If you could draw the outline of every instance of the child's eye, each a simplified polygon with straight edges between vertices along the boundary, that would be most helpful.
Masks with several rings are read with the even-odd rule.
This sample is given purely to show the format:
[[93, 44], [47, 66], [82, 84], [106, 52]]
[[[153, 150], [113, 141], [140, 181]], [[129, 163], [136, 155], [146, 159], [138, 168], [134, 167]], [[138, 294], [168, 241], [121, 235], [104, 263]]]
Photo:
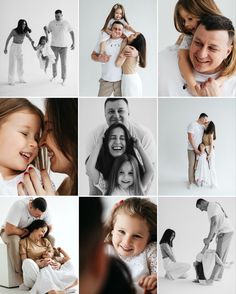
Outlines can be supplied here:
[[133, 237], [136, 239], [140, 239], [143, 238], [139, 235], [134, 235]]
[[126, 233], [122, 230], [118, 230], [118, 231], [120, 234], [124, 234]]
[[29, 134], [26, 132], [19, 132], [25, 136], [27, 136]]
[[133, 172], [129, 172], [129, 175], [133, 175]]

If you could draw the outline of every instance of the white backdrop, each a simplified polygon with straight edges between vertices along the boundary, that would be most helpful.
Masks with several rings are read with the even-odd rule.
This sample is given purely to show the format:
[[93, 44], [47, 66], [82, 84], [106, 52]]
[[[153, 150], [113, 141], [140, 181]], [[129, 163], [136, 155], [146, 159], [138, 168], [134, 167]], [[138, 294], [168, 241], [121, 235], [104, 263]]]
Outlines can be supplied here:
[[[170, 45], [176, 44], [175, 43], [180, 33], [175, 30], [173, 18], [174, 14], [174, 9], [177, 2], [177, 0], [160, 0], [162, 1], [158, 1], [158, 32], [159, 30], [158, 47], [159, 51], [160, 51]], [[215, 2], [218, 6], [221, 11], [222, 11], [223, 15], [231, 19], [235, 27], [236, 25], [236, 4], [235, 0], [226, 0], [222, 1], [220, 0], [215, 0]]]
[[[99, 85], [98, 81], [101, 76], [101, 64], [91, 60], [91, 54], [98, 40], [99, 34], [112, 7], [116, 2], [112, 0], [95, 1], [91, 0], [80, 0], [79, 13], [80, 43], [79, 47], [80, 79], [80, 83], [79, 90], [80, 96], [97, 96]], [[143, 96], [157, 96], [156, 83], [156, 78], [157, 74], [156, 70], [157, 56], [157, 28], [157, 2], [154, 0], [139, 0], [138, 2], [134, 0], [124, 0], [120, 2], [125, 8], [126, 16], [131, 26], [137, 31], [142, 32], [146, 39], [147, 45], [147, 67], [143, 69], [139, 67], [137, 68], [143, 83]]]
[[[88, 178], [85, 173], [86, 148], [87, 144], [88, 138], [92, 131], [102, 124], [106, 122], [104, 114], [104, 105], [105, 99], [101, 98], [93, 98], [87, 99], [81, 98], [79, 102], [79, 123], [80, 127], [79, 142], [79, 187], [80, 195], [88, 195], [89, 188], [88, 182]], [[131, 98], [127, 101], [129, 102], [130, 115], [130, 119], [145, 126], [150, 130], [154, 137], [156, 143], [157, 145], [157, 104], [155, 98], [146, 98], [142, 99], [136, 98]], [[156, 195], [156, 175], [153, 182], [149, 194], [151, 195]]]
[[[159, 197], [158, 204], [159, 227], [158, 238], [160, 240], [164, 232], [167, 228], [171, 228], [176, 232], [176, 236], [173, 242], [173, 251], [177, 260], [177, 261], [186, 262], [191, 265], [191, 269], [188, 280], [183, 282], [179, 281], [171, 281], [159, 279], [159, 286], [162, 293], [205, 293], [210, 294], [223, 293], [217, 291], [218, 287], [226, 293], [235, 293], [235, 265], [230, 269], [226, 269], [223, 277], [222, 282], [215, 282], [215, 285], [211, 287], [202, 287], [191, 282], [195, 277], [194, 270], [192, 266], [193, 261], [195, 261], [197, 253], [201, 251], [204, 245], [203, 240], [208, 234], [210, 226], [206, 212], [202, 212], [195, 207], [196, 201], [199, 197]], [[209, 201], [216, 201], [220, 203], [227, 214], [235, 230], [236, 228], [236, 197], [218, 197], [208, 198], [202, 197]], [[235, 261], [235, 236], [234, 234], [229, 251], [227, 261]], [[160, 249], [159, 251], [159, 276], [161, 279], [164, 275], [164, 272]], [[171, 292], [167, 290], [168, 284], [173, 285], [175, 292]], [[210, 247], [211, 249], [215, 249], [215, 243], [214, 240]], [[187, 284], [186, 286], [187, 292], [182, 286], [183, 283]], [[195, 292], [195, 287], [197, 291]]]
[[[28, 0], [21, 1], [11, 0], [1, 0], [1, 7], [0, 11], [1, 27], [0, 60], [1, 67], [0, 72], [0, 96], [73, 96], [77, 96], [77, 57], [78, 53], [77, 49], [78, 43], [77, 31], [78, 21], [78, 0], [70, 0], [69, 3], [64, 0], [36, 1]], [[12, 39], [10, 41], [8, 45], [8, 55], [3, 54], [6, 40], [12, 29], [16, 27], [19, 19], [26, 19], [28, 26], [32, 29], [31, 37], [35, 42], [35, 47], [38, 43], [40, 36], [44, 35], [43, 26], [47, 25], [51, 20], [55, 19], [54, 14], [56, 9], [61, 9], [65, 20], [69, 21], [75, 33], [75, 50], [70, 50], [68, 47], [68, 59], [67, 57], [68, 72], [67, 85], [64, 87], [59, 84], [60, 80], [60, 59], [58, 63], [58, 79], [57, 83], [52, 84], [49, 80], [52, 75], [51, 68], [48, 68], [48, 72], [46, 76], [44, 71], [40, 69], [38, 59], [28, 39], [25, 38], [23, 45], [25, 79], [27, 84], [17, 84], [14, 86], [7, 85], [9, 52]], [[71, 44], [71, 40], [69, 35], [69, 47]]]
[[[226, 98], [220, 99], [203, 98], [185, 99], [164, 99], [159, 99], [159, 195], [185, 195], [187, 194], [198, 195], [202, 193], [209, 195], [236, 195], [236, 170], [235, 166], [236, 158], [235, 152], [236, 148], [236, 103], [235, 99]], [[196, 121], [202, 112], [208, 114], [208, 119], [213, 121], [216, 126], [216, 139], [215, 143], [216, 165], [216, 169], [219, 187], [218, 189], [202, 188], [195, 187], [191, 190], [187, 190], [187, 125], [193, 121]]]
[[[78, 243], [79, 239], [78, 228], [78, 197], [45, 197], [46, 201], [47, 201], [49, 210], [52, 217], [52, 223], [53, 227], [52, 234], [55, 237], [56, 241], [55, 245], [58, 247], [62, 247], [70, 256], [77, 272], [78, 272], [78, 256], [79, 250]], [[15, 197], [0, 197], [0, 227], [4, 224], [9, 209], [14, 202], [21, 198]], [[1, 237], [0, 242], [2, 242]]]

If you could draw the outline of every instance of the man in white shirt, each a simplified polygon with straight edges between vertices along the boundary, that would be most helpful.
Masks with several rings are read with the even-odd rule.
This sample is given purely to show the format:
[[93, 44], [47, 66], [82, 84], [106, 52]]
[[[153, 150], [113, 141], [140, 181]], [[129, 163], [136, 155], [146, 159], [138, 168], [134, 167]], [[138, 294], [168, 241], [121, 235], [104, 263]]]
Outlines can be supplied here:
[[[194, 34], [193, 39], [189, 51], [189, 58], [194, 70], [195, 79], [198, 84], [196, 88], [198, 96], [221, 96], [236, 97], [236, 75], [235, 77], [236, 67], [235, 56], [236, 54], [235, 31], [231, 21], [227, 18], [223, 16], [213, 15], [209, 15], [206, 17], [201, 19], [201, 22]], [[191, 96], [186, 89], [185, 82], [182, 77], [178, 65], [177, 50], [172, 50], [168, 48], [168, 49], [161, 52], [159, 58], [159, 96]], [[223, 75], [227, 75], [227, 79], [221, 84], [216, 81], [218, 77]]]
[[[146, 153], [149, 157], [154, 166], [155, 162], [156, 152], [155, 142], [152, 134], [149, 129], [142, 125], [130, 120], [130, 112], [127, 98], [119, 98], [107, 98], [104, 104], [104, 108], [106, 123], [99, 126], [94, 130], [89, 139], [86, 150], [87, 152], [86, 157], [86, 161], [91, 153], [99, 138], [104, 135], [104, 133], [109, 126], [115, 123], [121, 123], [125, 125], [129, 131], [132, 137], [138, 137]], [[102, 193], [97, 189], [90, 180], [90, 195], [98, 195]]]
[[[216, 235], [216, 242], [217, 246], [216, 249], [216, 253], [223, 263], [225, 263], [229, 249], [234, 230], [232, 225], [227, 215], [222, 207], [219, 203], [215, 202], [210, 202], [200, 198], [196, 203], [196, 207], [202, 211], [206, 211], [210, 222], [210, 228], [208, 236], [203, 240], [205, 245], [209, 245]], [[215, 262], [215, 265], [209, 280], [207, 280], [207, 285], [211, 285], [214, 280], [221, 281], [224, 269], [222, 266]]]
[[45, 199], [40, 197], [34, 199], [28, 198], [20, 199], [13, 203], [13, 204], [9, 210], [5, 223], [1, 231], [1, 237], [4, 242], [8, 247], [9, 257], [13, 267], [17, 273], [22, 273], [21, 265], [21, 261], [19, 251], [19, 241], [23, 236], [27, 235], [28, 231], [26, 227], [30, 225], [33, 221], [37, 219], [42, 219], [48, 224], [50, 231], [52, 227], [51, 222], [51, 218], [49, 212], [47, 208], [47, 203]]
[[205, 128], [205, 126], [208, 122], [208, 118], [207, 114], [203, 113], [201, 113], [197, 121], [191, 122], [188, 126], [187, 128], [188, 142], [188, 187], [190, 190], [195, 181], [194, 174], [194, 168], [196, 157], [196, 155], [200, 155], [200, 151], [198, 149], [199, 144], [202, 143], [202, 139]]
[[63, 20], [63, 15], [61, 10], [56, 10], [55, 13], [55, 20], [51, 21], [48, 26], [44, 26], [44, 30], [48, 39], [48, 35], [50, 32], [52, 36], [51, 43], [51, 47], [56, 57], [55, 62], [52, 66], [53, 70], [53, 76], [51, 80], [51, 81], [55, 80], [55, 79], [57, 75], [57, 63], [60, 55], [61, 65], [61, 71], [62, 85], [65, 85], [65, 83], [67, 75], [66, 67], [67, 49], [68, 46], [67, 41], [67, 37], [68, 33], [70, 34], [72, 41], [71, 50], [75, 49], [74, 48], [74, 33], [71, 26], [70, 25], [67, 20]]

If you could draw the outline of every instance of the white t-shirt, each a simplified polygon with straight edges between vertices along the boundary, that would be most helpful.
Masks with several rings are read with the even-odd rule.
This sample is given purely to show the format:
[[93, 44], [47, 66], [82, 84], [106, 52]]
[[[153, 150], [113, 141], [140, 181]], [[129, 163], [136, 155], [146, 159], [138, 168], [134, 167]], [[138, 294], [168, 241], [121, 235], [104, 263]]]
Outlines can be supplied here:
[[[187, 133], [189, 133], [193, 134], [193, 139], [195, 143], [196, 148], [198, 148], [199, 144], [202, 143], [202, 139], [205, 127], [203, 127], [205, 126], [198, 123], [199, 122], [194, 121], [189, 124], [187, 128]], [[189, 141], [188, 142], [188, 150], [194, 150], [193, 146], [191, 145]]]
[[[159, 96], [175, 97], [188, 96], [192, 96], [185, 87], [185, 82], [181, 75], [178, 65], [178, 57], [177, 55], [179, 46], [174, 45], [165, 49], [159, 53], [159, 63], [158, 65], [159, 69], [158, 84], [158, 88]], [[222, 90], [222, 97], [236, 97], [236, 76], [232, 76], [223, 83]], [[194, 74], [197, 82], [201, 82], [206, 81], [209, 77], [216, 78], [221, 74], [219, 73], [213, 74], [211, 75], [203, 74], [196, 72]]]
[[221, 233], [226, 233], [233, 232], [234, 230], [232, 225], [230, 222], [229, 218], [225, 216], [224, 212], [222, 208], [219, 203], [215, 202], [209, 202], [207, 209], [207, 212], [209, 220], [210, 221], [213, 216], [218, 216], [217, 230], [216, 233], [217, 235]]
[[24, 228], [31, 224], [34, 220], [38, 219], [42, 219], [43, 220], [49, 225], [51, 225], [51, 218], [48, 209], [44, 212], [40, 218], [36, 218], [31, 215], [28, 210], [28, 205], [30, 200], [33, 200], [33, 198], [23, 198], [14, 202], [9, 211], [7, 215], [5, 223], [9, 223], [19, 228]]
[[[116, 39], [109, 38], [106, 42], [106, 50], [105, 50], [107, 55], [111, 55], [110, 59], [107, 63], [103, 63], [101, 64], [102, 68], [102, 73], [101, 77], [104, 81], [113, 82], [120, 81], [121, 79], [122, 72], [121, 67], [117, 67], [115, 64], [118, 55], [120, 51], [121, 44], [123, 39], [122, 38]], [[94, 50], [98, 54], [100, 50], [99, 45], [100, 47], [100, 42], [98, 42]]]
[[51, 46], [60, 47], [67, 47], [68, 45], [68, 32], [69, 34], [72, 30], [72, 26], [71, 28], [70, 24], [65, 20], [58, 21], [54, 20], [50, 22], [47, 28], [49, 32], [51, 32], [52, 37], [51, 42]]
[[[129, 130], [131, 137], [135, 136], [136, 137], [140, 140], [145, 152], [146, 152], [150, 159], [152, 163], [155, 163], [156, 159], [156, 150], [155, 141], [152, 134], [148, 128], [133, 121], [130, 121], [127, 129]], [[108, 127], [107, 123], [102, 125], [98, 126], [91, 134], [87, 143], [86, 154], [86, 158], [84, 159], [87, 159], [96, 145], [99, 137], [103, 136], [105, 131], [106, 131]]]

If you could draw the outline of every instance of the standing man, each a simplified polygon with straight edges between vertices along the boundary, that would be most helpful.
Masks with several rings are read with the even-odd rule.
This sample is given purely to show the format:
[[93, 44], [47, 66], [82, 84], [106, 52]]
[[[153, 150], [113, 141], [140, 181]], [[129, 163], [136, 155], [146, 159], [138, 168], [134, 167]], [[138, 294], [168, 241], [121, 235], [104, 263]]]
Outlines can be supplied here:
[[16, 273], [22, 273], [21, 265], [21, 261], [19, 251], [19, 243], [20, 239], [28, 233], [26, 227], [30, 225], [33, 221], [37, 219], [42, 219], [48, 224], [50, 231], [52, 227], [51, 222], [51, 218], [47, 208], [47, 203], [45, 199], [40, 197], [34, 199], [30, 198], [26, 198], [18, 200], [14, 202], [10, 209], [6, 218], [5, 224], [1, 230], [1, 237], [5, 244], [7, 244], [9, 256], [12, 266]]
[[61, 10], [56, 10], [55, 13], [55, 20], [51, 21], [48, 26], [44, 26], [44, 29], [47, 39], [50, 32], [52, 34], [51, 43], [51, 47], [56, 57], [55, 62], [52, 66], [53, 70], [53, 76], [51, 80], [52, 81], [54, 81], [57, 75], [57, 64], [60, 54], [61, 64], [61, 71], [62, 85], [65, 85], [65, 83], [67, 75], [66, 67], [67, 49], [68, 45], [67, 44], [67, 38], [68, 32], [71, 36], [72, 41], [71, 50], [75, 49], [74, 48], [74, 33], [71, 26], [70, 25], [66, 20], [63, 20], [63, 15]]
[[[229, 218], [220, 204], [216, 202], [210, 202], [200, 198], [196, 203], [196, 207], [202, 211], [206, 211], [210, 222], [210, 228], [208, 236], [203, 240], [205, 245], [209, 245], [212, 240], [216, 235], [216, 242], [217, 246], [216, 249], [216, 253], [224, 264], [226, 260], [229, 249], [230, 244], [233, 234], [233, 227], [229, 220]], [[224, 267], [216, 262], [210, 278], [207, 282], [207, 285], [211, 285], [214, 280], [220, 281], [222, 278]]]
[[196, 158], [196, 155], [200, 154], [200, 152], [198, 149], [199, 144], [202, 143], [202, 139], [205, 128], [205, 124], [206, 125], [208, 121], [208, 117], [206, 113], [201, 113], [197, 121], [195, 121], [189, 124], [187, 128], [188, 140], [188, 189], [191, 189], [194, 182], [195, 182], [194, 173], [194, 166]]

